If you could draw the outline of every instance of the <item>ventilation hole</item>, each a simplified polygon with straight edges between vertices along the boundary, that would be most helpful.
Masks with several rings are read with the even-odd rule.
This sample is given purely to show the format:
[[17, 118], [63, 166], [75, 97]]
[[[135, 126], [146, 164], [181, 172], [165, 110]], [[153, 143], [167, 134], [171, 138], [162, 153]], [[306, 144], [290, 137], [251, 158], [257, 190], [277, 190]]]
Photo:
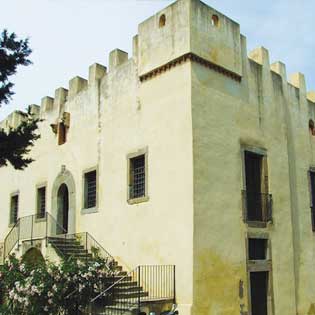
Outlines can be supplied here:
[[309, 121], [309, 129], [312, 135], [315, 135], [315, 125], [313, 120], [311, 118]]
[[219, 17], [216, 15], [212, 15], [212, 17], [211, 22], [212, 26], [218, 27], [219, 25]]
[[165, 26], [166, 22], [166, 18], [164, 14], [160, 16], [159, 23], [159, 27], [161, 28]]

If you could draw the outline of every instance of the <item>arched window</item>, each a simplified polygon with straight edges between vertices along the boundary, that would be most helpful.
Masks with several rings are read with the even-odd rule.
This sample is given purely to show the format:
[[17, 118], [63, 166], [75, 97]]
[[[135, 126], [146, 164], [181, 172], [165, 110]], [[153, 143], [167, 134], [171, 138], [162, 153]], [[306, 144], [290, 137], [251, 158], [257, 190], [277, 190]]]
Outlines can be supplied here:
[[159, 27], [161, 28], [165, 26], [166, 22], [166, 18], [165, 14], [163, 14], [160, 16], [159, 23]]

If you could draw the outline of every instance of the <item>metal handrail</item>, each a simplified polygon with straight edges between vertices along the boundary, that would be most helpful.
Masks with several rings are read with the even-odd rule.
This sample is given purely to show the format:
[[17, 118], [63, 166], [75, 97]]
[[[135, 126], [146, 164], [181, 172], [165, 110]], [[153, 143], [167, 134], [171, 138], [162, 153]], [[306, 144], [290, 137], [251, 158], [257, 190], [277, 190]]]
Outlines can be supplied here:
[[[175, 303], [176, 296], [175, 271], [175, 265], [139, 265], [134, 269], [129, 272], [113, 283], [100, 293], [92, 299], [90, 301], [91, 304], [101, 297], [107, 295], [107, 293], [120, 283], [126, 279], [131, 276], [130, 282], [135, 281], [140, 288], [147, 290], [150, 295], [149, 298], [164, 298], [168, 297], [173, 299]], [[164, 274], [165, 275], [167, 274], [171, 277], [164, 278], [166, 281], [166, 291], [160, 290], [159, 285], [161, 285], [163, 280], [154, 272], [160, 272], [160, 275]], [[141, 294], [139, 289], [137, 300], [137, 303], [139, 306], [142, 300]], [[151, 269], [154, 274], [151, 275]], [[146, 283], [147, 280], [151, 283]], [[158, 291], [158, 297], [156, 294]], [[150, 282], [153, 281], [153, 283]]]
[[61, 226], [55, 218], [48, 212], [46, 212], [46, 217], [45, 215], [46, 221], [48, 216], [54, 223], [55, 223], [58, 228], [60, 228], [63, 233], [61, 234], [67, 234], [66, 228], [65, 230], [63, 227], [64, 226]]
[[97, 295], [97, 296], [90, 300], [90, 303], [93, 303], [94, 302], [99, 298], [105, 295], [107, 291], [108, 291], [119, 283], [123, 280], [127, 278], [128, 277], [140, 267], [138, 265], [137, 267], [129, 272], [124, 276], [115, 282], [103, 291]]
[[[5, 260], [6, 256], [6, 249], [7, 247], [6, 242], [8, 238], [19, 223], [20, 222], [20, 218], [18, 218], [17, 222], [16, 222], [7, 235], [4, 240], [4, 252], [3, 257]], [[8, 253], [12, 251], [11, 250], [15, 247], [16, 244], [19, 240], [19, 238], [18, 238]]]
[[[49, 222], [52, 222], [53, 227], [58, 230], [65, 234], [67, 233], [66, 231], [49, 212], [45, 212], [45, 216], [41, 218], [38, 218], [38, 214], [35, 214], [18, 218], [17, 222], [15, 224], [11, 229], [7, 235], [4, 240], [4, 260], [8, 256], [14, 247], [19, 244], [21, 239], [30, 240], [32, 241], [36, 239], [43, 238], [51, 236], [49, 230]], [[45, 228], [38, 235], [34, 236], [36, 232], [37, 225], [35, 225], [39, 223], [46, 223]], [[17, 235], [13, 239], [12, 244], [8, 244], [8, 241], [13, 232], [17, 230]], [[25, 235], [19, 235], [24, 232], [24, 234], [26, 230], [26, 238]]]
[[106, 255], [107, 256], [113, 261], [115, 261], [114, 257], [106, 250], [105, 249], [101, 244], [97, 241], [96, 240], [90, 233], [86, 232], [87, 236], [89, 236], [89, 238], [91, 238], [97, 245]]

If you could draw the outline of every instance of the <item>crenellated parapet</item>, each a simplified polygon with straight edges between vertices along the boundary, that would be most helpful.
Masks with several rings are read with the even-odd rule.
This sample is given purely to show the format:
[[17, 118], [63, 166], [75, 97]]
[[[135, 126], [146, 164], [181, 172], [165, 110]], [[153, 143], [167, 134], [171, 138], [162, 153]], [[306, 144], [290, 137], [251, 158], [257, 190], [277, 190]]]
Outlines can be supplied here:
[[270, 64], [269, 55], [269, 51], [263, 47], [259, 47], [248, 53], [248, 58], [253, 61], [260, 65], [262, 70], [261, 73], [260, 89], [263, 96], [267, 99], [272, 96], [272, 81], [271, 76], [273, 72], [280, 76], [282, 83], [282, 90], [287, 100], [290, 101], [290, 99], [288, 91], [290, 87], [295, 89], [298, 93], [299, 97], [299, 104], [307, 104], [308, 101], [314, 103], [315, 99], [314, 92], [307, 92], [306, 83], [304, 74], [300, 73], [294, 73], [289, 76], [289, 80], [287, 77], [286, 65], [280, 61]]
[[[3, 120], [0, 123], [0, 129], [4, 129], [7, 133], [11, 128], [13, 129], [17, 128], [25, 118], [27, 114], [28, 113], [18, 110], [16, 110], [10, 114]], [[28, 108], [28, 112], [35, 118], [39, 118], [40, 116], [40, 106], [34, 104], [30, 104]]]
[[[284, 91], [294, 88], [298, 90], [301, 100], [305, 99], [304, 103], [315, 103], [315, 92], [307, 90], [304, 75], [300, 73], [293, 74], [287, 80], [286, 66], [281, 62], [270, 63], [268, 50], [263, 47], [257, 48], [247, 54], [246, 47], [246, 39], [240, 32], [240, 25], [226, 16], [198, 0], [179, 0], [138, 25], [138, 34], [132, 38], [132, 54], [130, 58], [127, 52], [119, 49], [112, 50], [109, 55], [108, 68], [96, 62], [90, 66], [88, 72], [88, 79], [76, 76], [69, 80], [68, 88], [60, 87], [55, 90], [54, 97], [46, 96], [42, 98], [39, 114], [41, 118], [48, 120], [54, 123], [61, 119], [68, 102], [72, 102], [83, 93], [94, 89], [104, 79], [114, 73], [130, 60], [136, 68], [139, 81], [143, 83], [186, 63], [196, 63], [206, 68], [241, 84], [248, 79], [245, 70], [248, 62], [258, 71], [261, 77], [259, 82], [262, 101], [267, 104], [272, 96], [272, 74], [280, 75]], [[11, 122], [18, 120], [16, 113], [6, 119]]]

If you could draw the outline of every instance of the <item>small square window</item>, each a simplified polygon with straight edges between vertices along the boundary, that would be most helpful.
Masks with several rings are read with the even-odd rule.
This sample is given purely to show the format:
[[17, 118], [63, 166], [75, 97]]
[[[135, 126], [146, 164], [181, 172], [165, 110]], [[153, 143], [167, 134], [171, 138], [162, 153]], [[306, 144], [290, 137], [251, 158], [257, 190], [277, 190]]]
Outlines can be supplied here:
[[267, 244], [268, 240], [267, 239], [249, 238], [248, 241], [248, 254], [249, 260], [266, 260], [267, 258]]
[[17, 194], [12, 196], [11, 195], [10, 209], [10, 224], [16, 224], [18, 219], [18, 211], [19, 199], [19, 195]]
[[145, 154], [138, 156], [130, 159], [130, 164], [129, 185], [129, 195], [130, 199], [140, 198], [145, 196], [145, 184], [146, 180], [145, 167]]
[[87, 209], [96, 207], [96, 203], [97, 189], [96, 170], [94, 170], [84, 174], [84, 208]]
[[42, 187], [37, 189], [37, 217], [38, 219], [43, 218], [45, 217], [46, 207], [46, 187]]

